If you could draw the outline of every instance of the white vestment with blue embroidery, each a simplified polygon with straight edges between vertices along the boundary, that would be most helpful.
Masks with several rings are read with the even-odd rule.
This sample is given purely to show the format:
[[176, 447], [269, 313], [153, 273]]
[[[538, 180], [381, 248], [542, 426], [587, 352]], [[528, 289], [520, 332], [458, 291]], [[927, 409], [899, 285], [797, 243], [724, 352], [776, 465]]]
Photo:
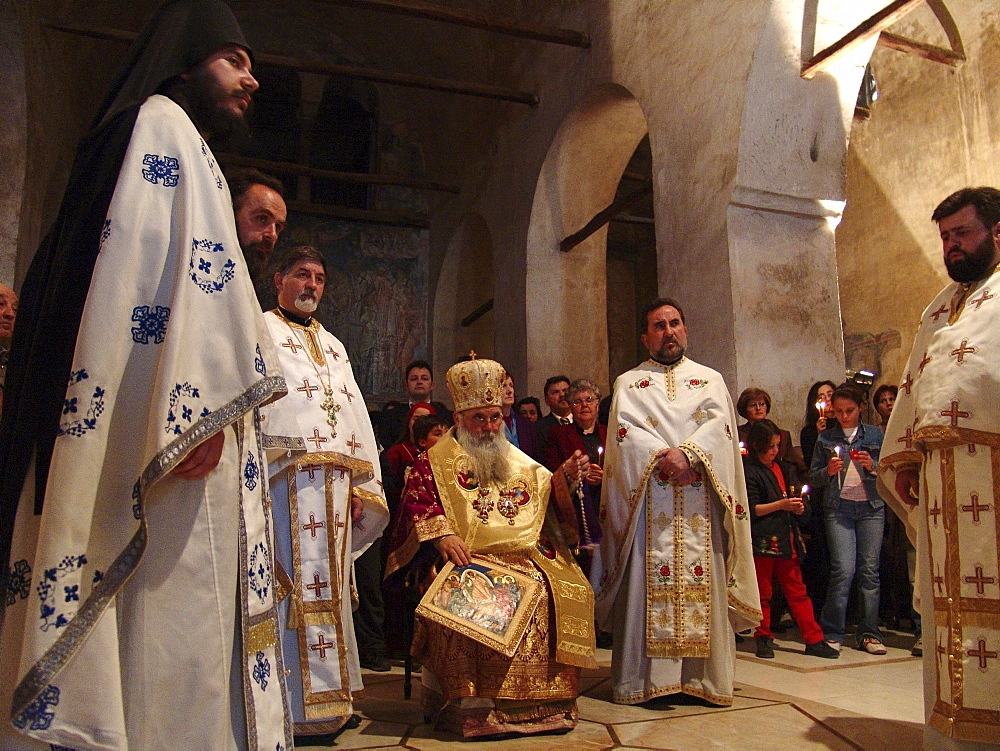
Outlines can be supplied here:
[[[352, 699], [363, 687], [352, 615], [352, 564], [381, 534], [388, 520], [375, 439], [369, 415], [343, 345], [314, 319], [309, 327], [289, 321], [278, 311], [264, 313], [289, 389], [288, 396], [262, 410], [262, 430], [267, 451], [277, 558], [284, 581], [279, 609], [285, 666], [290, 670], [287, 686], [296, 733], [319, 734], [338, 731], [352, 714]], [[364, 516], [351, 523], [352, 498], [361, 501]]]
[[[31, 481], [23, 488], [11, 558], [12, 575], [0, 646], [0, 695], [13, 719], [0, 734], [2, 748], [149, 749], [158, 748], [291, 749], [291, 727], [285, 707], [284, 670], [278, 636], [268, 497], [256, 412], [286, 389], [238, 244], [229, 191], [212, 154], [183, 110], [168, 98], [153, 95], [140, 109], [109, 211], [80, 329], [41, 516], [34, 516]], [[181, 480], [170, 472], [195, 446], [221, 430], [226, 440], [219, 466], [201, 480]]]

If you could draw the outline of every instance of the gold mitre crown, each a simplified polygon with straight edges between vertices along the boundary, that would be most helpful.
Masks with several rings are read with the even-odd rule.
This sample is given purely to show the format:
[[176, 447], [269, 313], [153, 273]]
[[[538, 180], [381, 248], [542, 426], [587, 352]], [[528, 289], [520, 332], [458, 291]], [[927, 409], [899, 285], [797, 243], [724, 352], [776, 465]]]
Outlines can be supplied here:
[[505, 370], [498, 362], [488, 359], [476, 359], [473, 351], [468, 361], [456, 363], [446, 372], [446, 383], [454, 402], [456, 412], [483, 407], [501, 407], [503, 385], [507, 375]]

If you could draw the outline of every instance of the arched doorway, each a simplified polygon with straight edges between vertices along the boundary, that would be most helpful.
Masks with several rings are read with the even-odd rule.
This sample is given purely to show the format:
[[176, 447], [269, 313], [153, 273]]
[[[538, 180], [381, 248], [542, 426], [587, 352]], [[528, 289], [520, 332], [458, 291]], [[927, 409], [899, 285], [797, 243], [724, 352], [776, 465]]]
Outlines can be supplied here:
[[[569, 113], [556, 133], [538, 177], [528, 230], [526, 296], [528, 391], [538, 386], [550, 375], [561, 372], [592, 379], [606, 389], [609, 384], [607, 253], [608, 227], [605, 221], [565, 251], [560, 247], [568, 237], [585, 229], [597, 215], [614, 205], [625, 168], [648, 130], [646, 119], [637, 99], [623, 86], [607, 84], [592, 91]], [[655, 278], [656, 268], [648, 271]]]
[[493, 244], [486, 222], [477, 214], [469, 214], [463, 219], [448, 246], [438, 282], [434, 303], [434, 370], [440, 382], [449, 367], [473, 349], [479, 357], [495, 357], [495, 339], [493, 307], [494, 293]]

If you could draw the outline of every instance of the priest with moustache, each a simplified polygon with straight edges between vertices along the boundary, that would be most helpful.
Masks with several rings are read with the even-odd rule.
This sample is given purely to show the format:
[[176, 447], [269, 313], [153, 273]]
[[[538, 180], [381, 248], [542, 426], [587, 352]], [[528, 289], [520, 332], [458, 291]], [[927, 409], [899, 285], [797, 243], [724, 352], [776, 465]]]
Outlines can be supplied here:
[[597, 623], [613, 634], [612, 695], [616, 703], [636, 704], [681, 693], [716, 706], [732, 705], [735, 658], [734, 632], [759, 624], [761, 617], [743, 467], [736, 434], [736, 417], [730, 394], [719, 373], [686, 357], [688, 332], [680, 304], [669, 298], [659, 298], [647, 306], [642, 341], [651, 357], [616, 380], [609, 424], [601, 509], [603, 572], [596, 603]]
[[528, 616], [526, 628], [511, 657], [439, 622], [420, 616], [411, 653], [422, 662], [424, 714], [435, 721], [437, 729], [455, 732], [467, 738], [563, 731], [576, 727], [580, 668], [596, 666], [592, 591], [567, 546], [567, 538], [576, 533], [576, 519], [570, 499], [588, 470], [587, 456], [578, 451], [552, 473], [512, 445], [506, 438], [501, 406], [506, 372], [497, 361], [474, 358], [451, 367], [445, 378], [455, 406], [455, 426], [435, 446], [418, 456], [407, 479], [386, 575], [404, 566], [448, 562], [459, 568], [475, 562], [503, 566], [538, 581], [544, 592]]
[[11, 354], [0, 442], [0, 571], [5, 579], [0, 654], [0, 703], [9, 720], [0, 729], [0, 748], [12, 749], [290, 748], [293, 736], [286, 715], [283, 662], [279, 645], [270, 522], [255, 412], [286, 389], [240, 250], [228, 188], [210, 146], [247, 131], [244, 114], [258, 85], [251, 72], [253, 55], [230, 8], [218, 0], [172, 0], [159, 9], [135, 42], [77, 154], [59, 214], [26, 274]]
[[377, 448], [369, 416], [344, 346], [313, 317], [325, 289], [327, 259], [312, 246], [295, 246], [285, 252], [273, 277], [279, 306], [264, 314], [289, 388], [289, 395], [262, 410], [261, 427], [267, 452], [279, 585], [281, 637], [296, 745], [326, 745], [351, 721], [353, 696], [363, 689], [352, 618], [352, 562], [380, 536], [389, 518], [381, 483]]
[[1000, 391], [1000, 348], [997, 335], [1000, 306], [1000, 190], [990, 187], [961, 188], [942, 201], [932, 214], [942, 242], [943, 265], [952, 280], [924, 310], [886, 429], [878, 476], [879, 493], [903, 521], [917, 552], [915, 605], [920, 610], [924, 641], [925, 748], [977, 748], [1000, 745], [1000, 546], [1000, 413], [996, 407]]

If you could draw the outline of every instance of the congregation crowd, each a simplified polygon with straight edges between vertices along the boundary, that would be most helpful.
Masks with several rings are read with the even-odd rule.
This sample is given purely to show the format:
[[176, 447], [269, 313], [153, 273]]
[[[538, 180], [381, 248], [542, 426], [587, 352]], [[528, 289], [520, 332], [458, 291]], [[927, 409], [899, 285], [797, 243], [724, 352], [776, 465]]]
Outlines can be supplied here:
[[[774, 634], [796, 624], [807, 655], [834, 660], [848, 644], [870, 655], [885, 655], [885, 627], [912, 631], [920, 655], [922, 625], [933, 617], [936, 642], [927, 659], [930, 728], [952, 738], [998, 743], [995, 701], [997, 537], [980, 518], [996, 512], [994, 488], [994, 408], [959, 408], [989, 401], [990, 377], [980, 376], [972, 394], [941, 369], [957, 362], [964, 375], [996, 372], [983, 358], [1000, 250], [1000, 190], [959, 190], [935, 210], [951, 284], [925, 315], [901, 386], [882, 384], [869, 396], [864, 379], [819, 380], [808, 390], [799, 441], [772, 421], [770, 393], [751, 385], [734, 402], [721, 374], [687, 356], [689, 328], [680, 301], [660, 296], [641, 311], [639, 337], [650, 358], [617, 377], [608, 396], [585, 372], [547, 378], [540, 399], [521, 396], [504, 364], [469, 353], [443, 374], [452, 408], [436, 398], [432, 365], [416, 359], [401, 372], [406, 398], [369, 410], [343, 343], [315, 317], [329, 274], [326, 256], [311, 245], [276, 246], [289, 218], [281, 181], [250, 167], [221, 172], [207, 141], [238, 136], [254, 91], [253, 54], [229, 8], [219, 0], [170, 0], [146, 26], [80, 150], [58, 219], [36, 254], [19, 292], [0, 285], [0, 364], [3, 368], [0, 464], [0, 704], [11, 718], [0, 730], [2, 748], [274, 748], [326, 744], [360, 723], [352, 704], [363, 689], [362, 669], [385, 672], [396, 659], [420, 675], [424, 717], [438, 729], [470, 738], [569, 732], [577, 725], [581, 669], [596, 667], [597, 647], [611, 648], [612, 701], [650, 706], [679, 693], [714, 706], [732, 705], [736, 643], [752, 634], [757, 658], [774, 658]], [[914, 587], [923, 588], [923, 619], [912, 609]]]

